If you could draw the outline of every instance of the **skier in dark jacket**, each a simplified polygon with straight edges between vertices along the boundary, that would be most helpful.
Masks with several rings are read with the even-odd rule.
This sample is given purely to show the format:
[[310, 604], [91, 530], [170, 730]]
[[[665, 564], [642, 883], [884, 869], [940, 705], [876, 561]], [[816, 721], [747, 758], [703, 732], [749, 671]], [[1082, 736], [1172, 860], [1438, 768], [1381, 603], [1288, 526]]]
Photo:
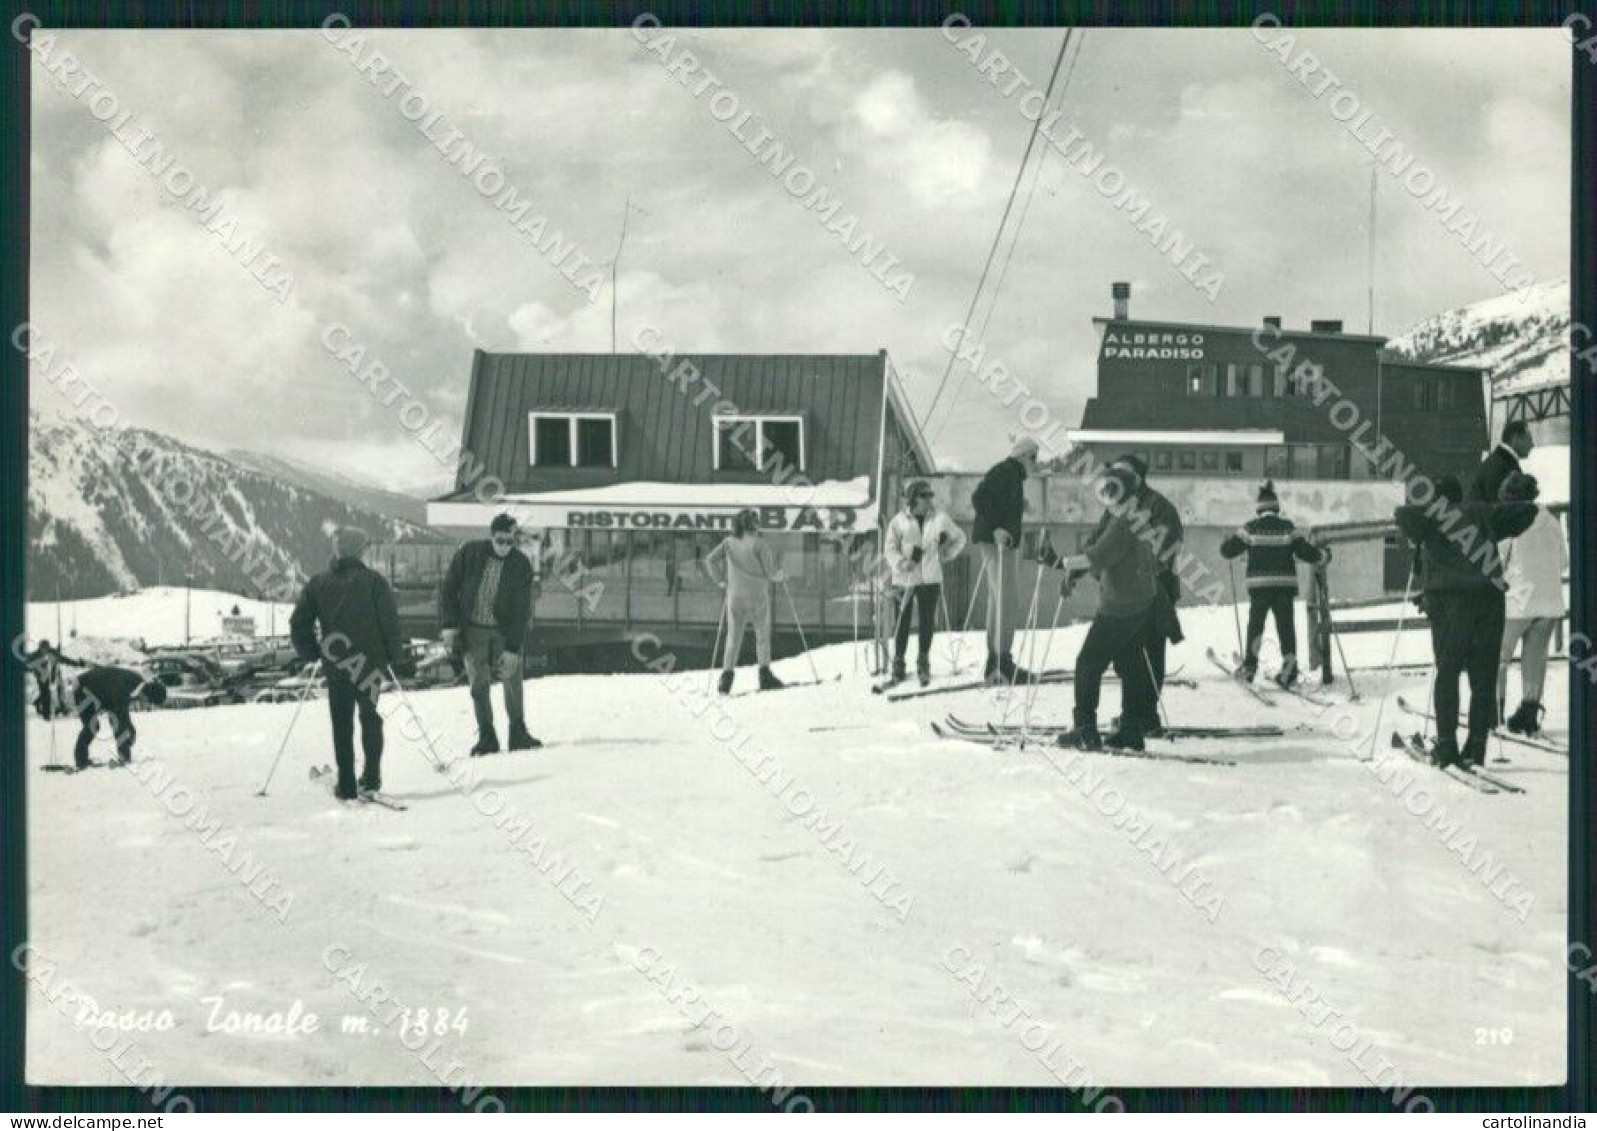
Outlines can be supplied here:
[[1227, 560], [1246, 554], [1246, 585], [1250, 598], [1245, 655], [1238, 674], [1249, 683], [1255, 676], [1267, 617], [1273, 616], [1284, 662], [1275, 679], [1284, 689], [1293, 686], [1299, 678], [1295, 624], [1295, 604], [1298, 593], [1296, 562], [1315, 564], [1330, 561], [1330, 549], [1314, 545], [1301, 535], [1291, 521], [1282, 516], [1272, 480], [1264, 482], [1257, 495], [1256, 517], [1221, 542], [1220, 553]]
[[92, 666], [79, 677], [75, 684], [74, 703], [81, 725], [75, 748], [75, 766], [80, 769], [90, 766], [90, 745], [98, 730], [99, 717], [103, 714], [111, 720], [120, 760], [124, 764], [131, 761], [136, 732], [131, 720], [130, 709], [136, 699], [160, 706], [168, 698], [165, 686], [129, 669], [110, 666]]
[[1030, 677], [1015, 665], [1011, 653], [1016, 618], [1019, 556], [1025, 505], [1024, 484], [1029, 473], [1035, 470], [1039, 449], [1036, 440], [1025, 436], [1016, 442], [1009, 456], [988, 471], [973, 493], [974, 522], [971, 540], [978, 549], [987, 586], [987, 610], [986, 629], [988, 653], [983, 675], [989, 680], [1010, 683]]
[[1509, 475], [1522, 471], [1521, 463], [1535, 447], [1527, 422], [1521, 420], [1508, 422], [1504, 427], [1499, 444], [1483, 459], [1472, 478], [1466, 502], [1498, 503], [1502, 487]]
[[[393, 667], [396, 676], [407, 670], [396, 605], [389, 583], [360, 560], [368, 541], [364, 531], [349, 527], [338, 530], [333, 538], [336, 556], [328, 570], [312, 578], [304, 587], [290, 620], [291, 641], [302, 662], [320, 661], [326, 678], [337, 773], [335, 796], [341, 800], [355, 800], [358, 791], [381, 791], [381, 761], [384, 745], [383, 721], [377, 707], [383, 675]], [[355, 775], [353, 737], [356, 712], [360, 719], [363, 765], [358, 783]]]
[[[1435, 666], [1434, 710], [1438, 735], [1431, 755], [1438, 765], [1484, 763], [1487, 741], [1496, 720], [1496, 691], [1498, 656], [1505, 625], [1506, 582], [1496, 543], [1525, 533], [1537, 516], [1535, 503], [1464, 503], [1461, 483], [1453, 475], [1437, 480], [1435, 499], [1428, 506], [1406, 505], [1396, 509], [1395, 520], [1402, 533], [1423, 552], [1425, 560], [1425, 607], [1430, 626]], [[1460, 673], [1467, 675], [1471, 696], [1466, 744], [1461, 752], [1457, 744]]]
[[531, 561], [516, 547], [518, 533], [516, 521], [508, 514], [499, 514], [490, 523], [490, 538], [465, 544], [456, 552], [447, 572], [440, 595], [440, 621], [446, 646], [455, 654], [463, 653], [479, 736], [470, 753], [474, 756], [493, 754], [501, 749], [493, 720], [490, 691], [496, 673], [503, 685], [510, 751], [540, 748], [542, 743], [527, 732], [524, 719], [522, 653], [534, 597], [535, 581]]
[[[1067, 595], [1077, 576], [1091, 571], [1100, 585], [1099, 606], [1075, 661], [1073, 730], [1059, 736], [1058, 744], [1089, 750], [1107, 746], [1143, 750], [1143, 736], [1158, 726], [1157, 694], [1147, 651], [1157, 587], [1155, 558], [1150, 542], [1139, 535], [1130, 513], [1136, 504], [1136, 475], [1134, 469], [1119, 463], [1111, 466], [1094, 486], [1109, 515], [1081, 555], [1059, 558], [1045, 552], [1046, 563], [1067, 571], [1061, 595]], [[1107, 737], [1099, 737], [1096, 718], [1103, 673], [1111, 664], [1120, 678], [1123, 698], [1119, 727]]]
[[[1184, 528], [1178, 511], [1167, 498], [1147, 483], [1148, 464], [1138, 456], [1128, 455], [1115, 460], [1114, 464], [1128, 468], [1135, 477], [1135, 487], [1124, 513], [1135, 532], [1149, 543], [1154, 555], [1157, 587], [1156, 614], [1151, 625], [1147, 650], [1156, 688], [1162, 691], [1165, 676], [1167, 643], [1180, 643], [1183, 638], [1176, 609], [1181, 596], [1181, 580], [1175, 568], [1184, 539]], [[1092, 537], [1096, 538], [1111, 518], [1112, 512], [1107, 509]], [[1157, 725], [1156, 718], [1144, 722]]]

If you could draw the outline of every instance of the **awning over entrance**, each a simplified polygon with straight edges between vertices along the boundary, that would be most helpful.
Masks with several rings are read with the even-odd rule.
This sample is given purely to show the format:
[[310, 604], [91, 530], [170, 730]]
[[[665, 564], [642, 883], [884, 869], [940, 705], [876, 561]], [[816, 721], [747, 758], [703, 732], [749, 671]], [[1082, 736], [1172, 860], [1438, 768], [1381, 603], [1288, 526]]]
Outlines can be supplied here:
[[439, 500], [428, 503], [428, 522], [431, 527], [481, 531], [501, 511], [514, 515], [524, 528], [553, 529], [727, 531], [739, 510], [751, 508], [759, 513], [764, 530], [802, 533], [867, 532], [876, 528], [878, 509], [872, 498], [869, 476], [814, 484], [626, 482], [587, 489], [507, 496], [488, 504], [472, 498]]

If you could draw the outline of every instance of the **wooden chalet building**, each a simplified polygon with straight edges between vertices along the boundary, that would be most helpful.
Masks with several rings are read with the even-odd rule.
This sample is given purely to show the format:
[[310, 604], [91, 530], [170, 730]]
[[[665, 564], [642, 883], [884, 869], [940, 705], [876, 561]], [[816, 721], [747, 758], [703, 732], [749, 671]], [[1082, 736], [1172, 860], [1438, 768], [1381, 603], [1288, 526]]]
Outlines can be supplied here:
[[727, 533], [738, 510], [755, 509], [789, 579], [792, 604], [778, 587], [774, 615], [778, 652], [797, 651], [801, 628], [809, 644], [869, 632], [869, 599], [859, 591], [860, 561], [876, 544], [904, 477], [936, 470], [885, 351], [859, 355], [727, 355], [499, 353], [476, 352], [473, 362], [462, 443], [477, 465], [462, 468], [454, 491], [429, 503], [427, 523], [452, 541], [445, 547], [385, 548], [372, 559], [395, 583], [409, 632], [436, 629], [436, 590], [455, 545], [487, 535], [488, 523], [501, 510], [517, 516], [541, 576], [528, 659], [530, 669], [612, 671], [636, 666], [628, 644], [635, 633], [650, 632], [686, 663], [706, 661], [719, 623], [722, 595], [704, 570], [703, 559]]

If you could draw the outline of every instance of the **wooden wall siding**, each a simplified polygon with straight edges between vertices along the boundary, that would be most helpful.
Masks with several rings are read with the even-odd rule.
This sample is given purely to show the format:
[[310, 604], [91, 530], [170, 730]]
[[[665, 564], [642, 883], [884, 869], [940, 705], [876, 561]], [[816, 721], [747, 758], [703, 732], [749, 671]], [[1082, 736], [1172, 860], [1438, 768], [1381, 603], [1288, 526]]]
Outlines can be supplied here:
[[[758, 473], [720, 473], [713, 468], [711, 417], [717, 400], [725, 399], [748, 414], [802, 414], [805, 420], [806, 474], [815, 481], [876, 475], [883, 397], [884, 355], [685, 355], [722, 394], [694, 403], [704, 385], [696, 383], [686, 391], [666, 378], [653, 358], [638, 355], [496, 354], [478, 352], [474, 362], [464, 445], [512, 492], [578, 489], [631, 480], [708, 483], [769, 480]], [[530, 468], [528, 414], [536, 409], [616, 411], [619, 465], [617, 469]]]

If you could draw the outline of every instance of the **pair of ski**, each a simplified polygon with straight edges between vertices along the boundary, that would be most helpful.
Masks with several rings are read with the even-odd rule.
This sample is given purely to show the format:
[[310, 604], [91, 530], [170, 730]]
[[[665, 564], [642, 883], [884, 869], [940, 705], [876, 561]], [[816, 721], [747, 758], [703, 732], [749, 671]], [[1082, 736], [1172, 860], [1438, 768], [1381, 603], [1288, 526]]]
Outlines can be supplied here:
[[[1158, 737], [1175, 739], [1250, 738], [1281, 737], [1284, 733], [1280, 727], [1272, 724], [1236, 726], [1175, 725], [1164, 727]], [[1010, 734], [1026, 733], [1055, 735], [1073, 730], [1072, 725], [1059, 723], [1004, 724], [970, 722], [950, 713], [945, 720], [946, 728], [961, 734], [995, 733]]]
[[[1503, 728], [1494, 728], [1491, 734], [1505, 741], [1529, 747], [1559, 756], [1568, 757], [1568, 748], [1544, 738], [1519, 734]], [[1429, 721], [1434, 721], [1434, 717], [1428, 712], [1406, 702], [1402, 696], [1398, 696], [1395, 701], [1400, 709]]]
[[[363, 804], [371, 805], [396, 811], [406, 811], [409, 807], [394, 801], [379, 792], [363, 790], [359, 790], [355, 800]], [[318, 767], [312, 767], [309, 774], [311, 780], [315, 781], [336, 774], [331, 766], [324, 766]]]
[[117, 760], [109, 761], [92, 761], [88, 764], [83, 766], [59, 763], [47, 764], [39, 767], [41, 771], [59, 773], [69, 775], [83, 772], [92, 769], [115, 769], [124, 767], [128, 764]]
[[[1057, 743], [1058, 731], [1034, 730], [1028, 734], [1020, 728], [1002, 728], [989, 724], [985, 730], [967, 730], [932, 722], [930, 727], [939, 738], [969, 742], [998, 749], [1025, 746], [1028, 742], [1042, 746], [1051, 746]], [[1145, 760], [1177, 762], [1213, 766], [1237, 766], [1234, 760], [1179, 754], [1160, 750], [1134, 750], [1125, 748], [1105, 746], [1094, 750], [1082, 750], [1078, 752]]]
[[1452, 779], [1483, 794], [1495, 794], [1500, 792], [1523, 794], [1525, 789], [1472, 766], [1457, 764], [1438, 766], [1431, 754], [1425, 747], [1423, 737], [1417, 733], [1405, 737], [1394, 732], [1392, 739], [1393, 747], [1401, 750], [1415, 761], [1441, 771]]
[[[1276, 706], [1273, 691], [1266, 691], [1243, 677], [1238, 659], [1233, 653], [1233, 663], [1227, 664], [1211, 647], [1206, 650], [1207, 658], [1218, 668], [1233, 679], [1241, 689], [1266, 706]], [[1291, 695], [1318, 707], [1327, 708], [1332, 705], [1330, 701], [1314, 695], [1296, 685], [1286, 686], [1272, 680], [1273, 688]]]
[[[890, 703], [933, 695], [982, 689], [1007, 690], [1011, 686], [1008, 681], [992, 682], [983, 678], [952, 683], [893, 690], [900, 685], [891, 681], [874, 685], [871, 692], [884, 695]], [[1013, 683], [1013, 688], [1022, 689], [1037, 684], [1069, 683], [1075, 679], [1075, 669], [1053, 669], [1040, 673], [1035, 673], [1029, 681]], [[1165, 686], [1196, 687], [1195, 681], [1175, 677], [1173, 673], [1165, 679]]]
[[756, 687], [733, 691], [727, 694], [724, 698], [737, 698], [767, 692], [788, 690], [825, 685], [838, 682], [842, 679], [842, 674], [838, 673], [831, 676], [818, 679], [787, 681], [780, 687], [774, 688], [762, 688]]

